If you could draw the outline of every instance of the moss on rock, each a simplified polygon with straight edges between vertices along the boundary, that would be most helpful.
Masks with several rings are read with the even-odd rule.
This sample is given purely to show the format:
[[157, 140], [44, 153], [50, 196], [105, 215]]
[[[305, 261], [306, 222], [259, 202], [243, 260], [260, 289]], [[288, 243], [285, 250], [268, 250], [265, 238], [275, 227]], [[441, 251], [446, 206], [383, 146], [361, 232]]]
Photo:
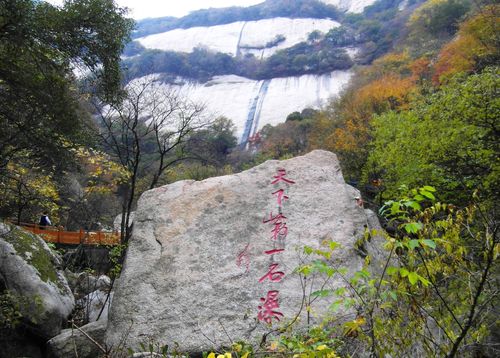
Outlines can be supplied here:
[[40, 238], [33, 234], [14, 226], [9, 226], [9, 231], [1, 237], [13, 246], [17, 254], [36, 269], [41, 280], [47, 283], [50, 281], [62, 289], [60, 281], [55, 267], [56, 259], [51, 251]]

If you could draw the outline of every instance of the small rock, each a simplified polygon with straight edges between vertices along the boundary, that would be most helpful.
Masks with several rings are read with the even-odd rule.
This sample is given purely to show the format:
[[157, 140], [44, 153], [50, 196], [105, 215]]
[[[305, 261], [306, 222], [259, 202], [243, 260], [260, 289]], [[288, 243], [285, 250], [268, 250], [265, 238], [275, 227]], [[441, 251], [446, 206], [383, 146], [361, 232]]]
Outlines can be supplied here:
[[78, 276], [77, 283], [75, 290], [75, 292], [79, 297], [87, 295], [92, 292], [96, 290], [97, 286], [97, 277], [88, 272], [84, 271], [85, 272], [81, 272]]
[[104, 291], [108, 291], [111, 287], [111, 280], [108, 276], [104, 275], [101, 275], [97, 280], [96, 284], [96, 288], [99, 290]]
[[[100, 321], [90, 323], [77, 329], [65, 329], [57, 336], [51, 339], [47, 343], [47, 358], [95, 358], [104, 353], [92, 340], [93, 340], [100, 345], [103, 346], [103, 338], [107, 323], [107, 320], [98, 320]], [[81, 332], [83, 330], [85, 334]]]

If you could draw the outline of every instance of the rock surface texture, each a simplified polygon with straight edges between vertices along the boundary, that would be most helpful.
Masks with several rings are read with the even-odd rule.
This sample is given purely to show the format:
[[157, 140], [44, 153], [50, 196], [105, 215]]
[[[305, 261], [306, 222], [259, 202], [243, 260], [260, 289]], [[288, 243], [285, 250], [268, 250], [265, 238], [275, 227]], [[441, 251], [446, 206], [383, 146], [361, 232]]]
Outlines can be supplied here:
[[83, 311], [84, 319], [90, 322], [99, 321], [107, 321], [109, 308], [113, 298], [113, 292], [108, 294], [109, 290], [97, 290], [90, 293], [81, 299], [77, 301], [77, 308]]
[[[193, 27], [185, 29], [176, 29], [162, 33], [151, 35], [137, 39], [140, 44], [147, 48], [167, 51], [192, 52], [193, 48], [198, 47], [202, 44], [204, 48], [214, 51], [229, 54], [233, 56], [237, 55], [254, 54], [257, 58], [268, 57], [277, 51], [307, 40], [308, 34], [314, 31], [327, 32], [332, 28], [340, 26], [338, 22], [328, 19], [294, 19], [281, 17], [254, 21], [242, 21], [207, 27]], [[271, 45], [265, 45], [272, 43], [276, 36], [282, 36], [284, 41]]]
[[[254, 134], [268, 124], [275, 125], [283, 122], [289, 114], [295, 111], [300, 111], [307, 107], [319, 108], [326, 104], [329, 99], [338, 95], [347, 84], [352, 76], [352, 71], [336, 71], [320, 75], [309, 74], [300, 76], [276, 78], [265, 80], [254, 80], [234, 75], [216, 76], [206, 83], [199, 83], [180, 78], [174, 85], [164, 85], [167, 90], [177, 92], [181, 95], [197, 103], [205, 104], [208, 112], [228, 117], [233, 121], [236, 127], [236, 134], [240, 142], [246, 142], [249, 136]], [[133, 80], [135, 84], [149, 82], [161, 75], [143, 77]]]
[[3, 287], [15, 297], [18, 304], [19, 310], [23, 317], [23, 323], [29, 331], [37, 337], [46, 338], [51, 338], [59, 333], [63, 324], [71, 313], [75, 304], [73, 295], [60, 268], [61, 264], [60, 259], [55, 255], [41, 238], [16, 227], [0, 223], [0, 287]]
[[[361, 239], [368, 222], [365, 210], [357, 204], [355, 198], [360, 193], [345, 183], [336, 155], [325, 151], [313, 151], [307, 155], [283, 161], [270, 161], [238, 174], [213, 178], [202, 181], [181, 181], [146, 192], [140, 198], [134, 222], [134, 229], [123, 270], [117, 283], [106, 334], [107, 345], [117, 345], [124, 339], [132, 347], [151, 338], [161, 344], [178, 343], [180, 352], [199, 352], [226, 345], [239, 339], [259, 343], [265, 333], [300, 316], [302, 324], [306, 323], [301, 277], [293, 271], [297, 267], [314, 259], [304, 254], [304, 245], [319, 249], [324, 241], [331, 240], [341, 244], [331, 262], [352, 272], [361, 269], [363, 260], [355, 248], [357, 239]], [[331, 302], [328, 298], [318, 298], [312, 308], [313, 321], [322, 315]], [[328, 283], [329, 288], [342, 287], [343, 283], [339, 277], [333, 276]], [[311, 291], [320, 289], [324, 281], [317, 279]], [[312, 280], [308, 280], [306, 290], [310, 292]]]
[[47, 342], [47, 358], [69, 358], [73, 357], [78, 358], [94, 358], [104, 353], [97, 345], [98, 343], [102, 348], [104, 334], [106, 327], [106, 321], [101, 321], [100, 321], [87, 324], [79, 329], [65, 329], [57, 336]]

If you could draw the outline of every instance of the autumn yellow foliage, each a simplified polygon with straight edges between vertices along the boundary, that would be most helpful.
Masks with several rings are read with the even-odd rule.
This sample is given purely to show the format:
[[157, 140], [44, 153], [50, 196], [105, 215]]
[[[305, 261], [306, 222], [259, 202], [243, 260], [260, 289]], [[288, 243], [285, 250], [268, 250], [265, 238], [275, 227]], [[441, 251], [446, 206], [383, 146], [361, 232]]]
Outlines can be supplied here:
[[472, 71], [480, 60], [489, 56], [498, 56], [498, 36], [500, 29], [500, 5], [494, 5], [483, 8], [480, 12], [470, 19], [464, 22], [460, 27], [458, 34], [454, 40], [443, 47], [434, 66], [435, 71], [433, 77], [434, 83], [439, 84], [444, 82], [457, 73]]
[[[373, 115], [382, 113], [388, 110], [397, 110], [406, 108], [416, 88], [415, 82], [416, 76], [403, 77], [399, 75], [387, 73], [356, 90], [344, 95], [340, 104], [330, 113], [324, 113], [318, 116], [311, 129], [309, 140], [310, 149], [322, 148], [332, 151], [340, 155], [346, 172], [355, 171], [358, 166], [363, 163], [367, 153], [367, 146], [370, 141], [370, 122]], [[406, 64], [407, 60], [401, 61], [401, 54], [384, 56], [386, 57], [376, 65], [388, 68], [396, 66], [396, 59], [400, 64], [404, 63], [410, 73], [410, 63]]]
[[368, 70], [365, 72], [369, 73], [374, 74], [379, 78], [385, 75], [393, 75], [398, 74], [403, 75], [408, 72], [409, 68], [408, 66], [412, 60], [408, 51], [404, 50], [400, 52], [392, 52], [385, 55], [375, 60]]
[[365, 110], [369, 113], [380, 113], [388, 109], [396, 109], [408, 103], [408, 98], [411, 94], [414, 84], [412, 78], [409, 77], [405, 78], [395, 75], [388, 74], [366, 85], [359, 90], [353, 103], [357, 110], [362, 109], [361, 115], [365, 115]]
[[110, 159], [108, 155], [96, 150], [81, 147], [72, 150], [79, 161], [81, 165], [85, 167], [88, 178], [85, 189], [84, 189], [86, 193], [94, 193], [109, 194], [116, 190], [119, 185], [125, 183], [131, 174], [122, 166]]
[[18, 163], [11, 161], [6, 168], [6, 174], [0, 181], [0, 196], [2, 199], [0, 209], [15, 215], [17, 220], [21, 220], [30, 221], [37, 220], [42, 211], [49, 213], [52, 220], [57, 223], [58, 217], [58, 211], [59, 207], [57, 203], [60, 199], [56, 184], [52, 175], [46, 171], [33, 165], [28, 159], [26, 163]]

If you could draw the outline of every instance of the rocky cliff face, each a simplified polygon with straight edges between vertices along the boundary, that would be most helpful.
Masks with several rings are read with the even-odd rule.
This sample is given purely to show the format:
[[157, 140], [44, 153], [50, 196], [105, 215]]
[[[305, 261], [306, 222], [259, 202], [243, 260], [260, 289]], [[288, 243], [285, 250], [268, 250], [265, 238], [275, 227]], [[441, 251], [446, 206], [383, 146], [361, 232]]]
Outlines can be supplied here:
[[[318, 75], [311, 74], [302, 76], [274, 78], [258, 81], [232, 75], [218, 76], [205, 83], [198, 83], [186, 78], [178, 78], [173, 86], [189, 99], [206, 104], [209, 111], [217, 115], [222, 115], [232, 120], [236, 124], [239, 141], [244, 142], [266, 124], [275, 125], [285, 121], [287, 115], [295, 111], [300, 111], [306, 107], [319, 108], [329, 99], [338, 95], [351, 76], [351, 71], [335, 71]], [[236, 21], [213, 26], [197, 26], [195, 22], [182, 28], [175, 28], [164, 32], [136, 38], [137, 42], [146, 49], [189, 53], [198, 47], [240, 58], [251, 55], [260, 60], [268, 58], [280, 50], [288, 49], [297, 44], [307, 42], [310, 34], [314, 32], [325, 34], [330, 30], [339, 27], [340, 23], [329, 18], [296, 18], [276, 17], [250, 21]], [[373, 4], [376, 0], [325, 0], [321, 2], [337, 7], [342, 12], [360, 13], [367, 6]], [[353, 60], [359, 50], [355, 48], [339, 48], [338, 52], [345, 50]], [[275, 3], [267, 1], [267, 5], [272, 7]]]
[[339, 10], [355, 13], [359, 13], [363, 11], [365, 7], [373, 4], [376, 0], [320, 0], [323, 2], [332, 5], [336, 6]]
[[[327, 19], [303, 19], [276, 18], [254, 21], [240, 21], [229, 24], [206, 27], [194, 27], [186, 29], [177, 29], [136, 39], [140, 44], [147, 48], [183, 52], [190, 52], [196, 47], [204, 47], [216, 52], [220, 52], [233, 55], [239, 55], [252, 54], [259, 58], [267, 57], [279, 50], [290, 47], [307, 39], [308, 34], [314, 31], [319, 31], [325, 33], [331, 29], [340, 26], [338, 22]], [[278, 36], [282, 36], [282, 41], [274, 41]]]
[[[206, 104], [208, 110], [212, 113], [230, 118], [236, 125], [239, 141], [243, 142], [267, 124], [275, 125], [284, 121], [287, 115], [295, 111], [300, 111], [306, 107], [319, 108], [330, 98], [337, 95], [348, 81], [351, 75], [351, 71], [335, 71], [324, 75], [308, 75], [271, 79], [258, 81], [232, 75], [218, 76], [205, 83], [200, 83], [180, 78], [173, 87], [191, 100]], [[276, 18], [256, 21], [239, 22], [223, 25], [207, 27], [196, 27], [185, 29], [177, 29], [163, 33], [148, 36], [137, 39], [145, 48], [186, 52], [190, 52], [195, 47], [204, 47], [213, 51], [227, 53], [235, 56], [254, 55], [258, 58], [268, 57], [277, 51], [307, 40], [308, 35], [315, 30], [325, 33], [329, 30], [339, 26], [338, 22], [327, 19], [298, 19]], [[272, 40], [280, 37], [284, 40], [277, 42]]]
[[[268, 80], [257, 81], [233, 75], [215, 77], [210, 82], [200, 83], [179, 79], [176, 84], [165, 84], [161, 86], [170, 87], [192, 101], [205, 104], [208, 110], [214, 117], [221, 115], [231, 119], [237, 128], [237, 136], [240, 142], [245, 142], [251, 136], [267, 124], [275, 125], [284, 122], [288, 114], [309, 107], [317, 108], [323, 105], [331, 96], [338, 94], [351, 77], [351, 71], [336, 71], [323, 75], [305, 75], [296, 77], [276, 78]], [[147, 81], [149, 78], [142, 78], [135, 81]]]
[[20, 302], [20, 312], [24, 318], [24, 323], [35, 335], [46, 338], [52, 337], [59, 333], [63, 324], [72, 311], [75, 303], [74, 298], [66, 279], [61, 269], [61, 259], [52, 252], [44, 241], [39, 237], [14, 226], [0, 223], [0, 288], [4, 288], [17, 297], [26, 298], [32, 298], [33, 303]]
[[[344, 182], [338, 161], [334, 154], [323, 151], [314, 151], [307, 155], [284, 161], [270, 161], [242, 173], [200, 181], [181, 181], [146, 192], [139, 201], [134, 222], [134, 229], [123, 270], [116, 287], [106, 335], [108, 346], [124, 341], [133, 348], [150, 338], [163, 345], [177, 342], [179, 351], [200, 352], [231, 344], [230, 339], [242, 339], [258, 344], [264, 334], [280, 325], [300, 317], [303, 325], [308, 319], [304, 304], [304, 293], [321, 289], [322, 280], [304, 281], [294, 270], [300, 265], [308, 263], [303, 247], [319, 248], [333, 240], [340, 245], [330, 263], [347, 269], [347, 276], [362, 267], [363, 260], [355, 251], [356, 242], [370, 223], [364, 209], [354, 200], [359, 193]], [[326, 312], [330, 303], [328, 298], [318, 298], [311, 309], [313, 322]], [[332, 276], [328, 283], [329, 288], [343, 287], [344, 282], [339, 276]]]

